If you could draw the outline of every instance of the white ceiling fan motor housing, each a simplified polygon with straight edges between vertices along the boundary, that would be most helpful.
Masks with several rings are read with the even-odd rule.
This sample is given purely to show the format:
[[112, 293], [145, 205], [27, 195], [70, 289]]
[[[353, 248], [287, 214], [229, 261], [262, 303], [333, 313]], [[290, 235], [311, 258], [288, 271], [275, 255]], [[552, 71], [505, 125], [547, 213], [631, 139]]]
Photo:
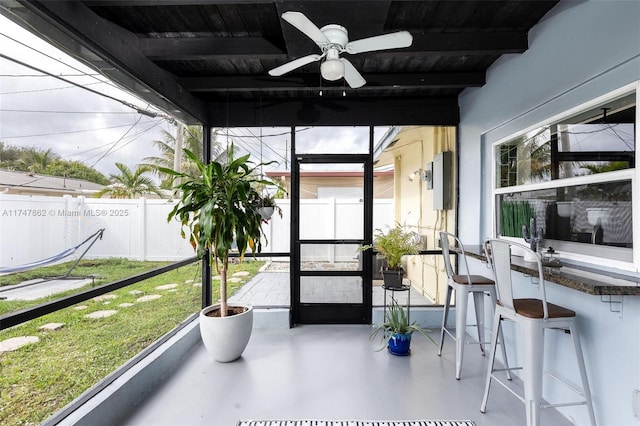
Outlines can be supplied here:
[[320, 30], [326, 37], [330, 41], [331, 45], [336, 45], [340, 46], [340, 50], [344, 49], [348, 42], [348, 32], [346, 28], [342, 26], [335, 24], [328, 24], [330, 25], [323, 26]]
[[321, 65], [321, 74], [326, 80], [333, 81], [338, 80], [344, 76], [344, 65], [339, 59], [339, 55], [348, 42], [348, 31], [342, 26], [335, 24], [329, 24], [321, 28], [321, 32], [325, 35], [329, 42], [328, 46], [323, 46], [323, 49], [326, 53], [326, 59]]

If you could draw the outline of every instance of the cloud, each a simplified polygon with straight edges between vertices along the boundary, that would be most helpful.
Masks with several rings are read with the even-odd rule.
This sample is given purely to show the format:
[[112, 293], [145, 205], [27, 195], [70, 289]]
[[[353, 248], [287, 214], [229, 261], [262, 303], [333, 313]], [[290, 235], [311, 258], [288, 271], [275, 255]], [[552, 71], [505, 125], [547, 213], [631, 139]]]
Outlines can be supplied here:
[[81, 88], [5, 58], [0, 59], [1, 74], [0, 79], [0, 140], [11, 145], [49, 149], [66, 159], [81, 161], [106, 174], [118, 172], [114, 164], [119, 161], [133, 168], [145, 157], [157, 154], [153, 141], [161, 138], [160, 129], [175, 133], [175, 128], [165, 120], [141, 115], [125, 104], [135, 105], [145, 109], [150, 107], [129, 93], [119, 90], [94, 71], [73, 59], [5, 18], [0, 16], [0, 26], [2, 34], [1, 54], [66, 79], [118, 100], [111, 99]]

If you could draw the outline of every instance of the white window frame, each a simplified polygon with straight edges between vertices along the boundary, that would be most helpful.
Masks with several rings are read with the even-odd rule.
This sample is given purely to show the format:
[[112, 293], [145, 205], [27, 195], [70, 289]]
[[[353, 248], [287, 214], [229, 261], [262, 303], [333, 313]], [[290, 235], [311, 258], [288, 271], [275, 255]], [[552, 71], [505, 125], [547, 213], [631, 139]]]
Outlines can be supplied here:
[[492, 143], [491, 156], [491, 185], [492, 191], [491, 204], [493, 236], [497, 236], [497, 216], [496, 199], [498, 195], [544, 189], [551, 189], [569, 186], [626, 180], [631, 180], [632, 190], [632, 221], [633, 237], [632, 262], [621, 261], [569, 252], [561, 252], [562, 258], [608, 268], [614, 268], [636, 272], [640, 272], [640, 184], [640, 165], [636, 164], [636, 168], [610, 172], [552, 180], [548, 181], [497, 188], [497, 175], [496, 156], [500, 145], [513, 140], [532, 131], [552, 124], [576, 115], [581, 112], [594, 108], [601, 104], [619, 97], [631, 95], [635, 92], [636, 102], [636, 113], [635, 140], [637, 145], [640, 140], [640, 110], [638, 106], [640, 102], [640, 81], [636, 81], [611, 92], [541, 121], [522, 130]]

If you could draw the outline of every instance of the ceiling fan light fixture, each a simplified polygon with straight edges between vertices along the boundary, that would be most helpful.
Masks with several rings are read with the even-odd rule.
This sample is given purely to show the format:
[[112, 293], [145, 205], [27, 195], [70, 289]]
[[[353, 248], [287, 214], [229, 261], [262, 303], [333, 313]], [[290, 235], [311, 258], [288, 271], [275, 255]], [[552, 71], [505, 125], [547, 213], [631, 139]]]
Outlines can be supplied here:
[[321, 64], [321, 73], [324, 79], [331, 81], [335, 81], [338, 80], [344, 76], [344, 65], [341, 61], [337, 60], [327, 60]]

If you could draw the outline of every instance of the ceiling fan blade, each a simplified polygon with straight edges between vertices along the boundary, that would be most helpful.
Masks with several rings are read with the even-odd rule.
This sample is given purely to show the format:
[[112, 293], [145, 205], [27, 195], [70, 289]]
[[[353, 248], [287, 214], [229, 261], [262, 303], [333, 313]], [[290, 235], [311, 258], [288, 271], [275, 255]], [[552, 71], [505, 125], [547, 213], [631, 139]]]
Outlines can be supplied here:
[[408, 47], [412, 44], [413, 38], [409, 32], [405, 31], [401, 31], [399, 32], [393, 33], [366, 38], [349, 42], [345, 48], [345, 51], [351, 54], [363, 53], [364, 52], [399, 48]]
[[330, 43], [330, 42], [323, 32], [310, 20], [303, 14], [299, 12], [288, 11], [282, 14], [283, 19], [288, 22], [310, 38], [312, 40], [320, 47]]
[[348, 85], [352, 88], [357, 88], [361, 87], [366, 84], [366, 81], [353, 65], [351, 62], [344, 58], [340, 58], [340, 60], [344, 65], [344, 78]]
[[268, 73], [269, 75], [274, 76], [280, 76], [285, 74], [293, 70], [321, 59], [325, 56], [324, 55], [312, 54], [294, 60], [272, 69]]

